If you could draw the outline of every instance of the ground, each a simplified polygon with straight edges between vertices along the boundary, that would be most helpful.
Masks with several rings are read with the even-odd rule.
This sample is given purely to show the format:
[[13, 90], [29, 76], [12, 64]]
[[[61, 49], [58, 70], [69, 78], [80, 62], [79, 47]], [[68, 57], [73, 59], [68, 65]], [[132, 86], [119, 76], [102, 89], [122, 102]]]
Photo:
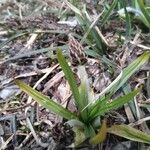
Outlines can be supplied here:
[[[72, 142], [74, 138], [74, 134], [70, 127], [63, 126], [66, 120], [47, 109], [37, 103], [30, 97], [20, 90], [18, 86], [14, 83], [14, 79], [20, 79], [35, 89], [41, 92], [47, 96], [73, 112], [79, 113], [73, 100], [69, 85], [60, 66], [56, 57], [57, 49], [61, 49], [65, 57], [72, 69], [76, 78], [77, 85], [79, 86], [81, 82], [77, 67], [81, 64], [85, 66], [88, 77], [88, 81], [96, 96], [97, 97], [117, 78], [122, 70], [127, 67], [136, 59], [144, 53], [150, 51], [150, 37], [149, 28], [139, 20], [135, 20], [132, 22], [127, 22], [128, 20], [119, 16], [115, 7], [103, 26], [101, 26], [102, 18], [97, 19], [97, 16], [113, 2], [109, 0], [106, 2], [101, 1], [98, 3], [91, 1], [70, 1], [75, 6], [79, 8], [85, 4], [91, 21], [90, 27], [95, 29], [96, 34], [100, 35], [100, 41], [97, 42], [92, 36], [87, 35], [86, 25], [80, 24], [85, 22], [79, 22], [78, 17], [71, 9], [67, 3], [62, 1], [42, 0], [37, 1], [33, 0], [19, 1], [3, 0], [0, 4], [0, 82], [0, 149], [71, 149], [66, 147], [66, 141]], [[102, 119], [107, 118], [108, 122], [108, 126], [115, 124], [124, 124], [131, 125], [140, 130], [146, 133], [150, 133], [150, 71], [150, 64], [147, 60], [129, 79], [113, 96], [112, 99], [117, 97], [128, 91], [130, 91], [137, 87], [143, 86], [141, 91], [133, 100], [121, 107], [103, 115]], [[134, 142], [114, 135], [108, 134], [106, 140], [100, 144], [93, 146], [87, 141], [80, 145], [77, 149], [109, 149], [113, 150], [124, 149], [140, 149], [145, 150], [150, 148], [148, 144], [138, 142]], [[67, 131], [67, 138], [62, 143], [63, 136], [66, 136]], [[60, 128], [66, 129], [64, 135]], [[132, 19], [134, 14], [130, 14]], [[93, 25], [91, 24], [96, 21]]]

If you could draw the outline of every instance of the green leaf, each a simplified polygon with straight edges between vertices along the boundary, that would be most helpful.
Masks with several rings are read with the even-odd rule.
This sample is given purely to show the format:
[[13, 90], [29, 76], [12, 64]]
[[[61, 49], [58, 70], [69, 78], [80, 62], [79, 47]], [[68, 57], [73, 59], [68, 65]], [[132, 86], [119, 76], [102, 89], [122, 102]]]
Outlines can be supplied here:
[[59, 49], [58, 48], [57, 54], [57, 58], [62, 69], [69, 84], [74, 98], [77, 106], [79, 109], [80, 110], [82, 110], [81, 102], [80, 98], [80, 94], [78, 89], [74, 75], [71, 69], [65, 59], [63, 55], [61, 50]]
[[83, 17], [82, 14], [78, 8], [77, 8], [66, 0], [65, 1], [66, 5], [71, 9], [77, 14], [81, 17]]
[[72, 127], [77, 127], [84, 128], [85, 124], [79, 120], [74, 119], [70, 119], [72, 120], [68, 120], [67, 122], [64, 122], [68, 124]]
[[104, 16], [101, 22], [102, 22], [101, 25], [101, 26], [105, 26], [104, 25], [107, 21], [111, 13], [115, 7], [118, 1], [119, 0], [114, 0], [111, 5], [108, 11], [107, 12]]
[[149, 111], [150, 109], [150, 104], [140, 104], [140, 107], [143, 107], [148, 109]]
[[[90, 109], [89, 113], [90, 111], [90, 116], [91, 120], [95, 119], [95, 113], [96, 115], [98, 111], [99, 112], [102, 106], [106, 105], [108, 100], [108, 97], [102, 96], [104, 97], [99, 98], [94, 104], [90, 105]], [[110, 99], [110, 98], [109, 97], [109, 99]]]
[[148, 51], [144, 53], [130, 64], [128, 67], [123, 70], [123, 74], [120, 80], [119, 86], [118, 84], [116, 91], [115, 89], [116, 92], [120, 87], [122, 87], [127, 80], [137, 71], [140, 67], [150, 59], [150, 52]]
[[95, 136], [95, 131], [93, 127], [91, 126], [93, 125], [87, 124], [86, 124], [84, 128], [84, 131], [85, 135], [87, 138]]
[[[136, 119], [138, 119], [137, 116], [136, 105], [135, 107], [134, 97], [128, 104], [128, 105], [130, 108], [133, 115]], [[129, 94], [127, 93], [131, 92], [131, 88], [130, 84], [125, 84], [125, 86], [123, 86], [123, 90], [124, 94]]]
[[143, 14], [143, 15], [145, 18], [148, 24], [149, 29], [150, 27], [150, 17], [149, 13], [145, 8], [147, 7], [144, 5], [144, 1], [142, 0], [137, 0], [138, 4], [139, 4], [138, 7], [140, 7], [141, 11]]
[[146, 85], [147, 97], [150, 98], [150, 76], [149, 76], [146, 82]]
[[[109, 85], [109, 89], [108, 86], [106, 91], [106, 89], [100, 93], [104, 93], [100, 95], [104, 97], [103, 98], [101, 97], [98, 99], [93, 103], [87, 104], [90, 105], [90, 119], [94, 119], [94, 116], [101, 115], [101, 113], [108, 112], [109, 109], [110, 112], [110, 110], [114, 108], [108, 109], [106, 108], [102, 106], [107, 106], [106, 104], [109, 99], [107, 99], [111, 96], [106, 96], [105, 98], [104, 94], [109, 93], [109, 95], [113, 95], [118, 89], [122, 87], [131, 76], [142, 66], [145, 62], [149, 60], [150, 56], [150, 52], [148, 51], [147, 51], [131, 63], [128, 67], [124, 69], [121, 76], [120, 75], [116, 78], [120, 79], [118, 80], [115, 79], [112, 83], [114, 84]], [[132, 98], [128, 100], [126, 100], [126, 103], [133, 98], [133, 96], [131, 96]], [[130, 94], [132, 95], [132, 93]]]
[[91, 23], [92, 21], [87, 11], [85, 10], [87, 9], [83, 9], [82, 12], [77, 8], [70, 3], [68, 2], [66, 2], [66, 3], [70, 9], [76, 13], [76, 17], [79, 23], [83, 29], [85, 33], [85, 34], [81, 42], [81, 43], [85, 41], [87, 38], [89, 42], [90, 40], [90, 45], [92, 45], [96, 43], [96, 47], [95, 45], [93, 49], [93, 46], [91, 46], [93, 50], [95, 50], [98, 54], [103, 55], [105, 53], [106, 49], [104, 42], [103, 42], [98, 30], [100, 30], [96, 27], [94, 27], [96, 24], [98, 20], [98, 18], [92, 23]]
[[121, 77], [119, 81], [110, 88], [107, 92], [111, 92], [115, 93], [119, 88], [121, 88], [132, 75], [145, 63], [150, 59], [150, 52], [148, 51], [144, 53], [130, 64], [129, 64], [127, 68], [124, 69]]
[[[148, 51], [144, 53], [130, 64], [129, 66], [122, 71], [121, 72], [119, 76], [105, 89], [100, 93], [100, 96], [104, 96], [104, 94], [109, 93], [112, 95], [120, 88], [121, 88], [132, 75], [147, 61], [149, 60], [150, 56], [150, 52]], [[95, 105], [101, 98], [98, 99], [93, 102], [93, 103], [87, 105], [92, 105], [91, 107], [95, 106]]]
[[88, 81], [88, 77], [84, 66], [79, 66], [78, 69], [78, 74], [80, 78], [81, 82], [80, 87], [79, 85], [80, 100], [80, 107], [82, 110], [81, 109], [80, 114], [82, 118], [84, 121], [84, 122], [88, 121], [88, 106], [85, 110], [84, 108], [86, 108], [84, 107], [88, 105], [90, 93], [90, 89]]
[[106, 104], [105, 102], [103, 106], [102, 104], [95, 114], [93, 114], [92, 110], [89, 117], [91, 118], [89, 120], [94, 118], [100, 115], [102, 115], [106, 113], [112, 111], [110, 110], [116, 109], [122, 106], [126, 103], [128, 103], [131, 99], [132, 101], [132, 98], [140, 91], [140, 87], [139, 89], [137, 89], [129, 93], [128, 94], [118, 98], [116, 100], [112, 100], [112, 102], [108, 102], [108, 100]]
[[126, 8], [126, 4], [127, 5], [125, 1], [122, 1], [122, 3], [124, 7], [125, 12], [126, 26], [126, 39], [129, 40], [130, 40], [131, 36], [131, 17]]
[[150, 135], [145, 133], [141, 131], [131, 127], [127, 125], [113, 125], [112, 127], [108, 128], [108, 132], [114, 134], [128, 139], [131, 140], [139, 142], [141, 142], [145, 143], [150, 144]]
[[66, 119], [70, 120], [71, 119], [78, 119], [78, 117], [73, 113], [63, 107], [59, 104], [50, 99], [46, 96], [39, 92], [33, 89], [29, 86], [23, 82], [19, 80], [15, 80], [15, 82], [19, 87], [22, 90], [30, 96], [36, 101], [44, 107], [61, 116], [65, 118]]
[[92, 22], [88, 29], [85, 33], [80, 43], [83, 44], [83, 43], [91, 31], [95, 26], [99, 20], [102, 14], [100, 13], [93, 22], [93, 24]]
[[[104, 54], [106, 49], [104, 49], [105, 45], [99, 33], [98, 34], [99, 30], [98, 32], [99, 29], [95, 26], [93, 28], [93, 25], [95, 25], [95, 22], [91, 23], [93, 21], [89, 18], [91, 17], [89, 16], [87, 11], [85, 9], [84, 11], [84, 15], [83, 13], [84, 19], [77, 17], [79, 23], [82, 24], [83, 24], [82, 27], [86, 35], [84, 36], [87, 36], [88, 42], [89, 40], [91, 44], [89, 45], [93, 45], [93, 44], [95, 45], [94, 49], [93, 48], [92, 46], [93, 51], [94, 50], [97, 50], [96, 51], [97, 53], [101, 55]], [[81, 41], [82, 43], [84, 39], [85, 41], [85, 38]], [[95, 21], [97, 21], [96, 19]], [[91, 32], [88, 32], [89, 31]]]

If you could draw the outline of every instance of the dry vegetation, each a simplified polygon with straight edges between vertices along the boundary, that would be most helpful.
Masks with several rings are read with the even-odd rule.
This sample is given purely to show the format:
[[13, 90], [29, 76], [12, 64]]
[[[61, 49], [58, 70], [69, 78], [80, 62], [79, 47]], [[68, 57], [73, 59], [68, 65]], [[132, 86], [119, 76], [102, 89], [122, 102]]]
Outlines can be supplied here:
[[[77, 85], [79, 86], [82, 78], [77, 67], [82, 64], [85, 67], [89, 84], [94, 93], [94, 97], [98, 98], [107, 87], [119, 76], [123, 69], [127, 67], [140, 56], [146, 52], [149, 56], [150, 44], [150, 16], [144, 20], [138, 16], [138, 12], [134, 10], [122, 13], [125, 5], [131, 7], [131, 3], [123, 2], [115, 0], [113, 2], [110, 0], [93, 1], [87, 0], [70, 0], [69, 2], [84, 13], [83, 17], [74, 7], [72, 8], [67, 1], [60, 0], [1, 0], [0, 3], [0, 149], [7, 149], [24, 150], [33, 149], [38, 150], [70, 149], [67, 146], [74, 142], [75, 134], [70, 126], [64, 124], [66, 120], [40, 105], [30, 97], [20, 90], [14, 82], [14, 79], [20, 79], [35, 89], [39, 91], [60, 104], [64, 107], [78, 114], [78, 110], [75, 105], [70, 87], [58, 62], [56, 54], [58, 48], [62, 50], [63, 54], [71, 67], [75, 76]], [[108, 126], [124, 124], [131, 126], [144, 132], [150, 135], [150, 65], [149, 59], [136, 68], [136, 72], [121, 86], [111, 98], [111, 100], [128, 93], [142, 85], [142, 89], [131, 101], [120, 107], [102, 115], [101, 120], [106, 119]], [[150, 149], [149, 144], [140, 143], [116, 136], [108, 133], [107, 138], [101, 143], [93, 146], [87, 141], [80, 145], [77, 149], [121, 150], [132, 149], [146, 150]], [[145, 1], [145, 8], [150, 6], [149, 1]], [[110, 94], [105, 91], [105, 95]]]

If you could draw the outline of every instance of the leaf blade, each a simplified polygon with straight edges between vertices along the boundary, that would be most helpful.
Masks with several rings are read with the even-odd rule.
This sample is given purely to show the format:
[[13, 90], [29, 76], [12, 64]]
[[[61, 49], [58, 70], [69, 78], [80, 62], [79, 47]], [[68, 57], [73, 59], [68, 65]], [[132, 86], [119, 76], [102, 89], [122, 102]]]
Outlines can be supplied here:
[[57, 58], [60, 65], [62, 69], [69, 84], [73, 95], [75, 101], [80, 111], [81, 110], [82, 110], [81, 106], [80, 105], [81, 101], [80, 100], [80, 95], [76, 82], [75, 78], [71, 69], [65, 59], [60, 49], [58, 49], [57, 54]]
[[90, 119], [94, 118], [100, 115], [104, 115], [102, 114], [109, 112], [114, 109], [116, 109], [122, 106], [126, 103], [128, 103], [131, 99], [132, 101], [132, 98], [140, 91], [140, 87], [139, 89], [137, 89], [123, 96], [116, 99], [117, 100], [111, 100], [113, 101], [109, 103], [108, 101], [106, 104], [105, 104], [100, 106], [99, 110], [96, 110], [98, 111], [94, 114], [93, 115], [91, 111], [90, 115]]
[[109, 130], [107, 130], [109, 133], [117, 135], [128, 139], [131, 140], [139, 142], [141, 142], [145, 143], [150, 144], [150, 135], [147, 134], [141, 131], [131, 127], [127, 125], [114, 125], [111, 127], [107, 129]]
[[137, 0], [138, 4], [138, 6], [141, 10], [142, 13], [146, 20], [148, 26], [150, 29], [150, 17], [149, 13], [145, 8], [144, 1], [142, 0]]
[[123, 70], [123, 74], [120, 80], [120, 82], [117, 87], [115, 91], [117, 91], [123, 84], [124, 86], [124, 84], [137, 70], [145, 63], [150, 59], [150, 52], [148, 51], [144, 53], [131, 63], [128, 67]]
[[77, 116], [73, 113], [70, 111], [69, 111], [63, 107], [59, 104], [50, 99], [41, 93], [33, 89], [29, 86], [23, 82], [19, 80], [15, 80], [16, 85], [18, 85], [21, 90], [22, 90], [33, 98], [33, 99], [46, 108], [63, 117], [69, 120], [70, 119], [77, 119]]

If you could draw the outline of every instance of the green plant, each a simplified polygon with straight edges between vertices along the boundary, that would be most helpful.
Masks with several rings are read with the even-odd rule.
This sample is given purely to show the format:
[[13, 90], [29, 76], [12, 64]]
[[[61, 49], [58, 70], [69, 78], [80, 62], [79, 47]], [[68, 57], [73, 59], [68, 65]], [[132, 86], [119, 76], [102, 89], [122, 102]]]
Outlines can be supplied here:
[[148, 2], [144, 4], [144, 1], [142, 0], [134, 0], [133, 2], [132, 0], [132, 5], [128, 7], [124, 8], [127, 10], [122, 9], [121, 8], [118, 12], [120, 16], [125, 17], [126, 15], [126, 20], [128, 20], [127, 17], [127, 12], [133, 14], [134, 16], [134, 20], [137, 20], [141, 22], [148, 28], [150, 28], [150, 18], [149, 11], [150, 13], [149, 9], [149, 5]]
[[[67, 1], [65, 1], [65, 2], [70, 9], [75, 13], [76, 18], [84, 32], [85, 33], [82, 39], [81, 38], [81, 43], [85, 42], [86, 38], [88, 41], [88, 45], [90, 45], [93, 51], [94, 50], [97, 54], [102, 55], [106, 53], [106, 44], [102, 37], [101, 33], [100, 32], [100, 31], [96, 25], [99, 20], [99, 19], [101, 16], [101, 14], [99, 14], [97, 18], [92, 22], [92, 20], [86, 9], [86, 8], [85, 4], [83, 8], [81, 11], [76, 7]], [[104, 19], [103, 21], [105, 22], [107, 20], [108, 14], [107, 14]], [[94, 45], [96, 46], [93, 46]]]
[[[102, 124], [100, 123], [97, 125], [102, 127], [96, 136], [96, 133], [97, 128], [94, 124], [95, 120], [99, 120], [102, 115], [109, 112], [122, 106], [126, 103], [133, 99], [134, 96], [138, 94], [141, 88], [136, 89], [130, 92], [125, 95], [115, 99], [116, 100], [111, 100], [111, 96], [120, 88], [122, 87], [129, 78], [132, 75], [150, 58], [150, 52], [146, 52], [138, 58], [131, 63], [128, 67], [124, 69], [116, 79], [101, 93], [99, 99], [94, 99], [94, 94], [89, 85], [87, 76], [86, 71], [84, 66], [80, 66], [78, 67], [80, 79], [81, 79], [81, 83], [79, 87], [77, 86], [75, 78], [71, 69], [65, 59], [60, 49], [57, 52], [57, 58], [60, 65], [70, 86], [75, 103], [78, 110], [78, 115], [68, 110], [52, 100], [32, 88], [21, 81], [15, 80], [16, 84], [25, 92], [29, 95], [41, 105], [68, 120], [68, 123], [74, 126], [76, 133], [80, 128], [82, 132], [83, 130], [82, 137], [83, 139], [80, 139], [80, 142], [84, 141], [85, 139], [90, 138], [90, 142], [93, 144], [96, 144], [104, 140], [107, 132], [121, 136], [132, 140], [146, 143], [150, 143], [150, 136], [140, 131], [130, 127], [127, 125], [118, 125], [120, 126], [115, 125], [109, 128], [107, 126], [105, 120]], [[139, 136], [136, 136], [138, 132]], [[79, 136], [81, 138], [81, 133]], [[78, 144], [80, 143], [76, 143], [76, 145]]]

